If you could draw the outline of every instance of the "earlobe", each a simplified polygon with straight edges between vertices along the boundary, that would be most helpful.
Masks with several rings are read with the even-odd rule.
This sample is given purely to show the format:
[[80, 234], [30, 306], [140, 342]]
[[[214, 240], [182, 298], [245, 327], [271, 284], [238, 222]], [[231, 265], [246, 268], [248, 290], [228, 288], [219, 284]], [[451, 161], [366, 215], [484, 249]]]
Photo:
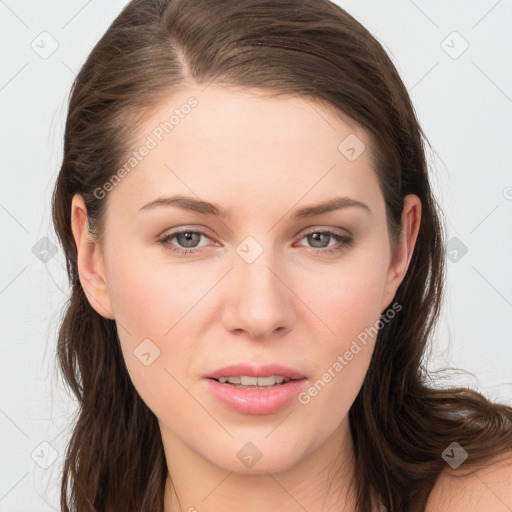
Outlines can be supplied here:
[[77, 267], [79, 279], [85, 294], [89, 302], [96, 312], [105, 318], [110, 319], [114, 319], [114, 315], [106, 280], [103, 256], [101, 252], [99, 243], [94, 240], [89, 232], [87, 213], [87, 209], [82, 196], [76, 193], [72, 200], [71, 209], [71, 226], [73, 235], [77, 249]]
[[391, 260], [387, 276], [386, 287], [382, 310], [386, 309], [391, 302], [400, 284], [403, 280], [405, 276], [410, 263], [418, 235], [421, 218], [421, 202], [418, 196], [411, 194], [405, 197], [401, 220], [402, 224], [402, 231], [401, 236], [395, 247]]

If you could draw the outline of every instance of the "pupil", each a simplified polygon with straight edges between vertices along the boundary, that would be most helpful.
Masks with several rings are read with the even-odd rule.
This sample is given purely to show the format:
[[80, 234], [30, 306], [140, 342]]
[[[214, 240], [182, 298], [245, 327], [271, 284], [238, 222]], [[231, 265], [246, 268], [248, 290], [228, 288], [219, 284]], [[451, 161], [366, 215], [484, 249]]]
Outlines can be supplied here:
[[[315, 243], [319, 241], [320, 237], [326, 237], [331, 236], [326, 234], [320, 233], [314, 233], [310, 235]], [[314, 243], [313, 242], [313, 247], [318, 247], [314, 245]]]
[[184, 237], [185, 241], [186, 242], [182, 244], [180, 240], [180, 244], [186, 247], [194, 247], [194, 241], [193, 237], [197, 237], [201, 236], [197, 233], [191, 232], [183, 232], [185, 233], [181, 233], [177, 236], [182, 237]]

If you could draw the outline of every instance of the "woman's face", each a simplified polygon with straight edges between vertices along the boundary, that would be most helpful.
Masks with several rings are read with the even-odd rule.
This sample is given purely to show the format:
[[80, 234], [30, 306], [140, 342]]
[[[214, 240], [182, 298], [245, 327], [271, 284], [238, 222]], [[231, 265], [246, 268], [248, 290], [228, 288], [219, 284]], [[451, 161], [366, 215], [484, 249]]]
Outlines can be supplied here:
[[[367, 134], [352, 123], [347, 124], [318, 102], [297, 97], [270, 98], [253, 91], [237, 91], [212, 85], [203, 90], [193, 87], [161, 104], [147, 119], [133, 146], [134, 156], [103, 200], [107, 201], [104, 245], [88, 261], [85, 247], [79, 258], [80, 280], [93, 307], [102, 315], [116, 320], [124, 358], [135, 388], [158, 419], [166, 451], [179, 459], [188, 453], [233, 472], [276, 472], [292, 467], [347, 429], [347, 414], [361, 386], [371, 358], [379, 316], [391, 302], [409, 262], [419, 217], [419, 204], [409, 197], [403, 214], [412, 233], [392, 251], [386, 226], [385, 203], [372, 165]], [[263, 389], [243, 389], [208, 378], [214, 371], [244, 363], [256, 371], [267, 365], [279, 365], [294, 371], [301, 379]], [[226, 216], [203, 205], [198, 212], [199, 201], [214, 203]], [[337, 209], [317, 208], [337, 198]], [[250, 370], [233, 370], [225, 377], [250, 374]], [[184, 198], [181, 204], [167, 199], [177, 196]], [[75, 198], [72, 211], [77, 213], [79, 202]], [[387, 321], [400, 321], [399, 305], [395, 318]]]

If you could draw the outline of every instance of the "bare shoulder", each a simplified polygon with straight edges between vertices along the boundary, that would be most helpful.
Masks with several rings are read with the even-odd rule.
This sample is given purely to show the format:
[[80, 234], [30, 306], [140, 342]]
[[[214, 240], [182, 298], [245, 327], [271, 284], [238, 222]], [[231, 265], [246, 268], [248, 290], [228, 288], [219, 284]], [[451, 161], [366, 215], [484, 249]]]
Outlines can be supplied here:
[[[424, 512], [508, 512], [512, 511], [512, 450], [496, 455], [480, 466], [468, 469], [463, 464], [456, 470], [449, 468], [440, 474], [429, 496], [426, 507]], [[476, 470], [468, 474], [469, 470]]]

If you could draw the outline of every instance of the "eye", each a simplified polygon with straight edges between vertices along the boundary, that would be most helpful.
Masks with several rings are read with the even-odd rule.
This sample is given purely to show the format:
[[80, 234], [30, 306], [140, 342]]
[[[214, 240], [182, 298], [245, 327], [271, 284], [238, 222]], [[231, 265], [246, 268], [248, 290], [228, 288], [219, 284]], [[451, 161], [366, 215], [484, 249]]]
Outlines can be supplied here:
[[[187, 254], [201, 252], [194, 249], [201, 246], [196, 245], [203, 236], [209, 238], [203, 231], [195, 231], [186, 229], [186, 230], [176, 231], [166, 235], [163, 238], [159, 239], [159, 243], [163, 245], [165, 249], [181, 254]], [[177, 242], [186, 248], [180, 248], [171, 243], [172, 239], [176, 239]]]
[[[307, 239], [308, 243], [312, 243], [314, 252], [318, 254], [330, 254], [339, 252], [349, 247], [353, 242], [352, 236], [337, 233], [332, 231], [324, 230], [315, 230], [317, 231], [312, 231], [304, 235], [301, 239]], [[331, 240], [338, 241], [333, 246], [325, 245], [326, 241], [327, 243]]]
[[[313, 244], [312, 250], [318, 254], [331, 254], [340, 252], [350, 246], [353, 242], [352, 236], [341, 234], [327, 230], [317, 230], [304, 234], [300, 240], [307, 239], [309, 243]], [[197, 231], [186, 229], [167, 234], [158, 241], [165, 249], [175, 253], [186, 255], [201, 252], [199, 243], [202, 237], [211, 239], [204, 231]], [[331, 240], [336, 242], [333, 247], [328, 245]], [[171, 241], [175, 239], [179, 247]]]

